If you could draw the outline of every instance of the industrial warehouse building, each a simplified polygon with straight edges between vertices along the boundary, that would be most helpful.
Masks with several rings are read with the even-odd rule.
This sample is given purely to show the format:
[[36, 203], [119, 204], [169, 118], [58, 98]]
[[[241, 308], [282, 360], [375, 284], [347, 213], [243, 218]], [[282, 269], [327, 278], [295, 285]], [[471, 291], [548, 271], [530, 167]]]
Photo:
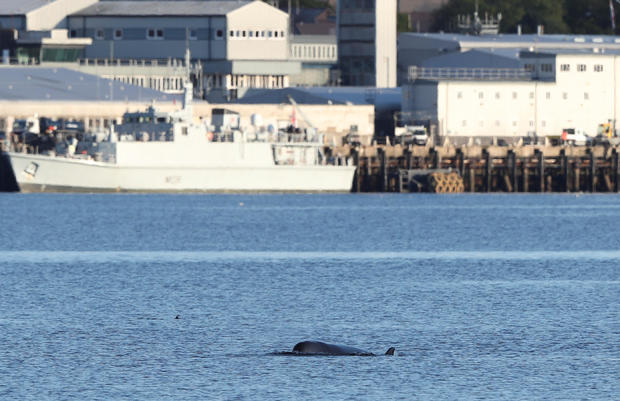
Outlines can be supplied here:
[[403, 92], [402, 115], [409, 121], [429, 121], [439, 137], [539, 137], [560, 136], [563, 129], [570, 128], [582, 131], [591, 136], [595, 136], [601, 124], [610, 123], [614, 126], [619, 112], [618, 105], [620, 66], [620, 40], [614, 37], [596, 36], [532, 35], [508, 35], [476, 36], [446, 34], [405, 34], [400, 37], [401, 70], [407, 71]]
[[0, 3], [0, 48], [10, 51], [10, 57], [21, 64], [64, 63], [64, 67], [128, 83], [173, 93], [182, 92], [182, 81], [187, 72], [185, 54], [189, 49], [191, 57], [191, 71], [197, 93], [206, 99], [210, 93], [216, 100], [233, 100], [242, 95], [247, 88], [282, 88], [294, 85], [325, 85], [333, 81], [329, 71], [338, 63], [336, 36], [307, 35], [289, 36], [289, 15], [262, 1], [142, 1], [52, 0], [6, 0]]

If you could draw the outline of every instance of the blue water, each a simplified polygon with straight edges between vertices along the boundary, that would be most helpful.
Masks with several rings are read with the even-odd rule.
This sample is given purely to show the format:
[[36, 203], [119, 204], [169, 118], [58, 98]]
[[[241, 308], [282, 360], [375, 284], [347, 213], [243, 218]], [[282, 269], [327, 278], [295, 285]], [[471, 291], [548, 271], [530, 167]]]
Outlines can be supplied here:
[[[511, 399], [579, 399], [615, 400], [620, 399], [620, 196], [528, 195], [144, 195], [0, 194], [1, 221], [0, 246], [0, 400], [204, 399]], [[345, 344], [381, 355], [375, 357], [299, 357], [279, 355], [307, 338]], [[399, 350], [397, 358], [382, 355], [392, 345]]]

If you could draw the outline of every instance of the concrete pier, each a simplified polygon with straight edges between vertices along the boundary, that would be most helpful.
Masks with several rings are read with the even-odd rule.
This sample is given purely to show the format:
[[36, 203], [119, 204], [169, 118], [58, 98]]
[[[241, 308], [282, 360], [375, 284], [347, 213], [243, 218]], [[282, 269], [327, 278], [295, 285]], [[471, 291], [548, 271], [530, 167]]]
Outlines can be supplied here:
[[[353, 192], [409, 192], [414, 188], [419, 191], [420, 185], [411, 185], [410, 177], [437, 172], [444, 174], [446, 181], [439, 186], [443, 188], [461, 188], [465, 192], [615, 192], [619, 192], [620, 154], [619, 147], [601, 144], [596, 146], [567, 146], [533, 145], [511, 146], [425, 146], [388, 146], [382, 145], [351, 147], [343, 146], [330, 148], [330, 153], [348, 156], [358, 167], [353, 186]], [[453, 172], [458, 175], [463, 187], [450, 185], [448, 174]], [[439, 192], [434, 186], [428, 192]]]

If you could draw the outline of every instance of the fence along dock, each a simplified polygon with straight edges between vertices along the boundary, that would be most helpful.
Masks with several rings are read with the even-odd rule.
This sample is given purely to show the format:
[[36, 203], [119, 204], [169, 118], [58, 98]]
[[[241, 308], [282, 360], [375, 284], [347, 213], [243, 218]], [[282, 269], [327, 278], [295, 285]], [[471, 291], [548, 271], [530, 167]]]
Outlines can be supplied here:
[[438, 147], [373, 145], [353, 147], [347, 145], [333, 147], [328, 150], [331, 154], [350, 157], [357, 167], [352, 192], [557, 192], [600, 192], [617, 193], [619, 189], [619, 147], [608, 145], [586, 146], [555, 146], [533, 145], [509, 146], [442, 146]]

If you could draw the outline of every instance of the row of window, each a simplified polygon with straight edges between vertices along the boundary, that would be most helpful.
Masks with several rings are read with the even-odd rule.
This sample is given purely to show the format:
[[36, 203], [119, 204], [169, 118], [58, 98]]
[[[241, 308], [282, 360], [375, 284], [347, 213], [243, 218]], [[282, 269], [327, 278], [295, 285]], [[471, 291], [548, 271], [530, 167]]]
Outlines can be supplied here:
[[[262, 31], [231, 30], [229, 36], [232, 38], [284, 38], [286, 32], [282, 31], [260, 30]], [[162, 29], [149, 28], [145, 30], [145, 37], [149, 40], [161, 40], [165, 39], [164, 30]], [[118, 40], [123, 39], [124, 35], [123, 29], [114, 29], [112, 36], [114, 40]], [[198, 33], [196, 29], [189, 29], [187, 32], [187, 38], [191, 40], [198, 40]], [[105, 38], [105, 29], [97, 29], [95, 32], [95, 39], [102, 40]], [[215, 30], [215, 39], [223, 39], [224, 33], [222, 29]], [[71, 34], [72, 37], [77, 37], [77, 31], [72, 29]]]
[[259, 30], [229, 30], [229, 38], [285, 38], [285, 31]]
[[[553, 65], [549, 63], [539, 64], [539, 71], [546, 73], [553, 73]], [[581, 72], [587, 72], [587, 64], [576, 64], [576, 71]], [[564, 72], [568, 72], [572, 69], [570, 64], [560, 64], [560, 71]], [[536, 64], [525, 64], [524, 67], [527, 71], [534, 72], [536, 71]], [[603, 72], [604, 68], [602, 64], [595, 64], [592, 69], [596, 72]]]
[[[496, 127], [500, 127], [502, 124], [500, 120], [495, 120], [494, 125]], [[461, 125], [463, 127], [467, 127], [468, 123], [468, 121], [466, 120], [462, 120]], [[536, 125], [535, 124], [534, 120], [529, 120], [529, 127], [533, 127]], [[484, 121], [481, 120], [477, 122], [479, 127], [484, 127]], [[516, 127], [518, 126], [518, 122], [516, 121], [512, 121], [512, 127]], [[546, 127], [546, 121], [542, 120], [544, 121], [541, 121], [541, 127]]]
[[302, 58], [309, 59], [307, 58], [322, 59], [329, 58], [336, 59], [336, 45], [329, 46], [321, 45], [294, 45], [291, 50], [292, 52], [292, 56], [296, 58]]
[[[601, 64], [595, 64], [592, 69], [596, 72], [603, 72], [605, 67]], [[586, 72], [587, 70], [587, 65], [583, 64], [577, 64], [576, 69], [579, 72]], [[561, 71], [565, 72], [569, 72], [571, 68], [570, 64], [561, 64], [560, 69]]]
[[[512, 92], [512, 99], [517, 101], [518, 97], [518, 92]], [[545, 97], [547, 100], [551, 100], [551, 92], [546, 92]], [[562, 96], [564, 100], [568, 100], [568, 93], [563, 91]], [[463, 92], [457, 92], [457, 99], [463, 99]], [[478, 99], [484, 99], [484, 92], [478, 92]], [[534, 92], [529, 92], [529, 99], [534, 100], [535, 96]], [[495, 99], [501, 99], [501, 93], [496, 91], [495, 95]], [[589, 94], [586, 92], [584, 92], [584, 100], [589, 100]]]
[[[146, 39], [151, 40], [162, 40], [166, 39], [164, 29], [148, 28], [144, 30]], [[117, 28], [112, 31], [112, 38], [115, 40], [120, 40], [125, 37], [123, 29]], [[186, 38], [190, 40], [198, 40], [198, 29], [188, 29], [186, 32]], [[105, 31], [102, 27], [95, 30], [94, 37], [97, 40], [105, 40]], [[224, 30], [218, 29], [213, 32], [216, 39], [223, 39], [224, 35]], [[77, 30], [70, 30], [70, 37], [78, 37], [78, 33]]]

